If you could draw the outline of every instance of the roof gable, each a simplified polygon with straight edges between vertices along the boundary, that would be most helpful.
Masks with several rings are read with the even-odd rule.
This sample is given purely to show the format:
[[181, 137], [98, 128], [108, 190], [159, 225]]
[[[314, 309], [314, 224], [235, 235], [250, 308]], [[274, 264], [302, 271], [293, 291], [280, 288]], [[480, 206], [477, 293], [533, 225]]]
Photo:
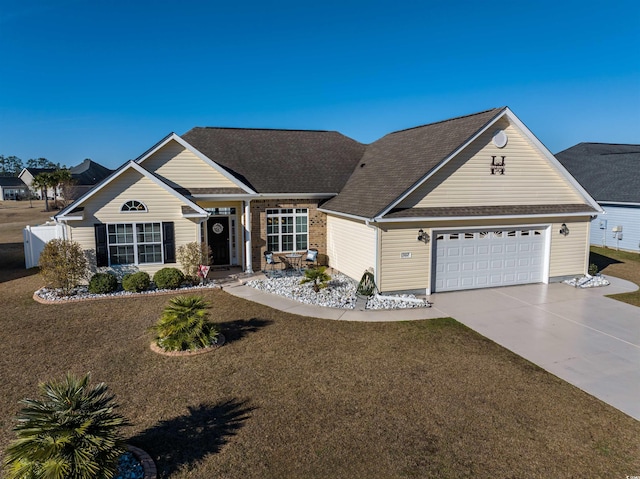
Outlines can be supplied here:
[[197, 127], [182, 135], [183, 139], [235, 177], [240, 179], [258, 193], [271, 194], [319, 193], [336, 194], [341, 190], [363, 153], [365, 146], [337, 132], [324, 131], [277, 130], [229, 128], [205, 128]]
[[633, 203], [640, 204], [640, 145], [632, 144], [581, 143], [560, 152], [555, 155], [567, 170], [580, 182], [593, 198], [599, 202], [626, 203]]
[[66, 220], [68, 215], [78, 208], [88, 200], [101, 191], [109, 185], [115, 182], [123, 175], [127, 172], [133, 169], [154, 183], [159, 187], [163, 189], [203, 216], [207, 215], [206, 211], [177, 191], [156, 175], [149, 172], [133, 161], [129, 161], [118, 169], [109, 177], [104, 180], [100, 184], [93, 188], [55, 215], [55, 220]]
[[109, 169], [90, 159], [85, 159], [83, 162], [69, 169], [70, 172], [77, 185], [95, 185], [113, 173], [113, 170]]
[[462, 148], [480, 131], [506, 109], [490, 110], [475, 114], [456, 118], [396, 132], [387, 135], [368, 146], [364, 155], [339, 195], [326, 203], [322, 209], [368, 218], [372, 218], [393, 207], [394, 202], [415, 188], [442, 162]]

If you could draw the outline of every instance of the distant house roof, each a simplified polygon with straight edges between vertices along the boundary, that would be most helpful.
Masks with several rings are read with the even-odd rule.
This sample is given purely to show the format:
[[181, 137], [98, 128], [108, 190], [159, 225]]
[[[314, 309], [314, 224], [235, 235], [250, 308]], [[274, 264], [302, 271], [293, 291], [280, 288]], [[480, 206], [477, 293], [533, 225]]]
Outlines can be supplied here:
[[503, 112], [506, 108], [496, 108], [491, 110], [391, 133], [367, 146], [366, 151], [340, 194], [323, 205], [323, 209], [369, 218], [373, 218], [379, 214], [394, 201], [418, 182], [432, 169], [463, 145], [481, 129]]
[[598, 202], [640, 203], [640, 145], [633, 144], [580, 143], [572, 147], [558, 153], [554, 155], [571, 174], [589, 193]]
[[70, 172], [77, 185], [95, 185], [110, 175], [113, 171], [89, 159], [85, 159], [82, 163], [69, 169]]
[[180, 136], [187, 142], [208, 158], [218, 164], [255, 191], [261, 193], [339, 193], [366, 149], [364, 145], [337, 132], [329, 131], [315, 131], [197, 127]]
[[27, 186], [20, 178], [16, 177], [0, 177], [0, 187], [21, 187], [26, 188]]
[[25, 170], [27, 171], [34, 177], [41, 173], [52, 173], [56, 171], [56, 168], [38, 168], [26, 167]]

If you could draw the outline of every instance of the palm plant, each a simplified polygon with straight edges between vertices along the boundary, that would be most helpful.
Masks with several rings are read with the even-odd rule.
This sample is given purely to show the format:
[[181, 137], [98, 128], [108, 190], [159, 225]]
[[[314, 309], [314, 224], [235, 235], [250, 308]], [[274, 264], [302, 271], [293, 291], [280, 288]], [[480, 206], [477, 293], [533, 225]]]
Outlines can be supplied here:
[[35, 189], [39, 189], [42, 197], [45, 201], [45, 211], [49, 212], [48, 193], [49, 187], [52, 181], [52, 177], [50, 173], [43, 172], [38, 174], [33, 178], [31, 186]]
[[219, 333], [215, 325], [208, 321], [208, 312], [209, 304], [200, 297], [196, 296], [178, 296], [170, 300], [169, 304], [164, 310], [158, 323], [152, 328], [157, 334], [156, 343], [166, 351], [180, 351], [193, 350], [209, 346], [216, 343]]
[[17, 418], [19, 422], [15, 428], [18, 438], [7, 447], [4, 463], [6, 479], [112, 479], [117, 472], [118, 459], [125, 451], [125, 445], [118, 431], [121, 426], [129, 425], [127, 421], [113, 410], [119, 406], [113, 403], [113, 396], [107, 392], [107, 386], [102, 382], [90, 388], [90, 373], [80, 379], [68, 373], [63, 380], [39, 384], [43, 400], [27, 399], [21, 401], [25, 406]]
[[327, 287], [327, 282], [331, 280], [331, 278], [326, 272], [326, 266], [321, 266], [317, 268], [312, 268], [305, 271], [305, 278], [301, 279], [301, 284], [312, 283], [312, 287], [315, 292], [318, 293], [320, 289]]

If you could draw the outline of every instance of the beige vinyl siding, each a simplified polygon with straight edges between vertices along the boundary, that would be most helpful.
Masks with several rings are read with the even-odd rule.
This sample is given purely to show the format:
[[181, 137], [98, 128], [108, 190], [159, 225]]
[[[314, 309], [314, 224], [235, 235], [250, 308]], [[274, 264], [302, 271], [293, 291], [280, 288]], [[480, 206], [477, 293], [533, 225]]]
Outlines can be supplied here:
[[[417, 207], [470, 206], [585, 203], [581, 195], [516, 126], [510, 125], [506, 119], [502, 119], [468, 146], [426, 182], [398, 205], [403, 208]], [[503, 149], [497, 148], [492, 142], [493, 133], [500, 128], [504, 129], [508, 136], [508, 143]], [[493, 155], [498, 160], [505, 156], [505, 174], [490, 174], [490, 167]]]
[[[394, 226], [381, 230], [380, 265], [380, 272], [378, 280], [379, 291], [386, 292], [416, 290], [426, 290], [429, 286], [429, 261], [431, 245], [417, 240], [418, 231], [420, 228], [413, 225]], [[400, 253], [411, 253], [411, 258], [402, 258]], [[431, 230], [424, 229], [431, 237]]]
[[[581, 275], [587, 272], [589, 248], [589, 217], [578, 221], [572, 220], [568, 218], [565, 222], [557, 220], [552, 224], [550, 233], [551, 237], [550, 265], [549, 274], [550, 278], [574, 275]], [[566, 223], [569, 229], [569, 234], [566, 236], [559, 234], [562, 223]]]
[[[85, 250], [92, 250], [95, 255], [95, 242], [94, 223], [141, 223], [170, 221], [174, 222], [176, 249], [182, 244], [199, 240], [199, 230], [197, 219], [182, 218], [181, 208], [184, 204], [181, 200], [163, 188], [131, 168], [122, 174], [116, 182], [111, 182], [83, 203], [84, 211], [84, 219], [80, 221], [68, 221], [71, 227], [71, 239], [78, 241]], [[120, 211], [122, 204], [130, 200], [137, 200], [146, 205], [148, 212], [124, 213]], [[152, 274], [159, 269], [167, 265], [146, 264], [137, 266], [141, 270], [146, 271]], [[179, 266], [179, 264], [167, 264], [171, 266]]]
[[145, 169], [160, 175], [170, 183], [185, 188], [236, 188], [240, 185], [233, 182], [211, 166], [175, 141], [171, 141], [144, 161], [142, 165]]
[[358, 281], [367, 269], [376, 267], [376, 237], [375, 230], [358, 221], [327, 215], [327, 253], [331, 267]]

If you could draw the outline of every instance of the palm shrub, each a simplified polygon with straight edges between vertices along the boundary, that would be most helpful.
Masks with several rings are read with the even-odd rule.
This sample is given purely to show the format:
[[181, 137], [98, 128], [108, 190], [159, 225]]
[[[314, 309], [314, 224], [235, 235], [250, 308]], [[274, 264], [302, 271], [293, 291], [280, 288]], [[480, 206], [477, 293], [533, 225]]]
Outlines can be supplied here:
[[39, 259], [40, 273], [48, 286], [62, 290], [62, 294], [66, 296], [70, 294], [74, 287], [87, 277], [87, 262], [86, 257], [79, 243], [73, 241], [62, 239], [54, 239], [45, 244]]
[[118, 459], [125, 451], [125, 444], [118, 430], [129, 423], [115, 411], [118, 405], [113, 402], [114, 396], [108, 393], [105, 383], [89, 386], [90, 373], [80, 379], [68, 373], [62, 381], [53, 380], [39, 385], [43, 399], [25, 399], [21, 401], [24, 406], [17, 418], [19, 423], [15, 428], [18, 438], [8, 446], [4, 459], [6, 479], [110, 479], [116, 476]]
[[178, 296], [171, 299], [165, 308], [157, 324], [152, 328], [156, 333], [156, 343], [163, 349], [167, 351], [183, 351], [199, 349], [213, 344], [217, 341], [219, 333], [215, 325], [208, 320], [208, 312], [209, 304], [198, 296]]
[[193, 283], [199, 281], [198, 272], [199, 265], [209, 265], [211, 262], [212, 252], [210, 247], [206, 243], [192, 242], [180, 246], [177, 251], [177, 257], [184, 271], [186, 276], [190, 278]]
[[327, 282], [331, 280], [331, 278], [326, 272], [326, 266], [320, 266], [320, 267], [308, 269], [305, 272], [305, 278], [301, 279], [301, 284], [312, 283], [312, 287], [315, 292], [318, 293], [320, 289], [327, 287]]

